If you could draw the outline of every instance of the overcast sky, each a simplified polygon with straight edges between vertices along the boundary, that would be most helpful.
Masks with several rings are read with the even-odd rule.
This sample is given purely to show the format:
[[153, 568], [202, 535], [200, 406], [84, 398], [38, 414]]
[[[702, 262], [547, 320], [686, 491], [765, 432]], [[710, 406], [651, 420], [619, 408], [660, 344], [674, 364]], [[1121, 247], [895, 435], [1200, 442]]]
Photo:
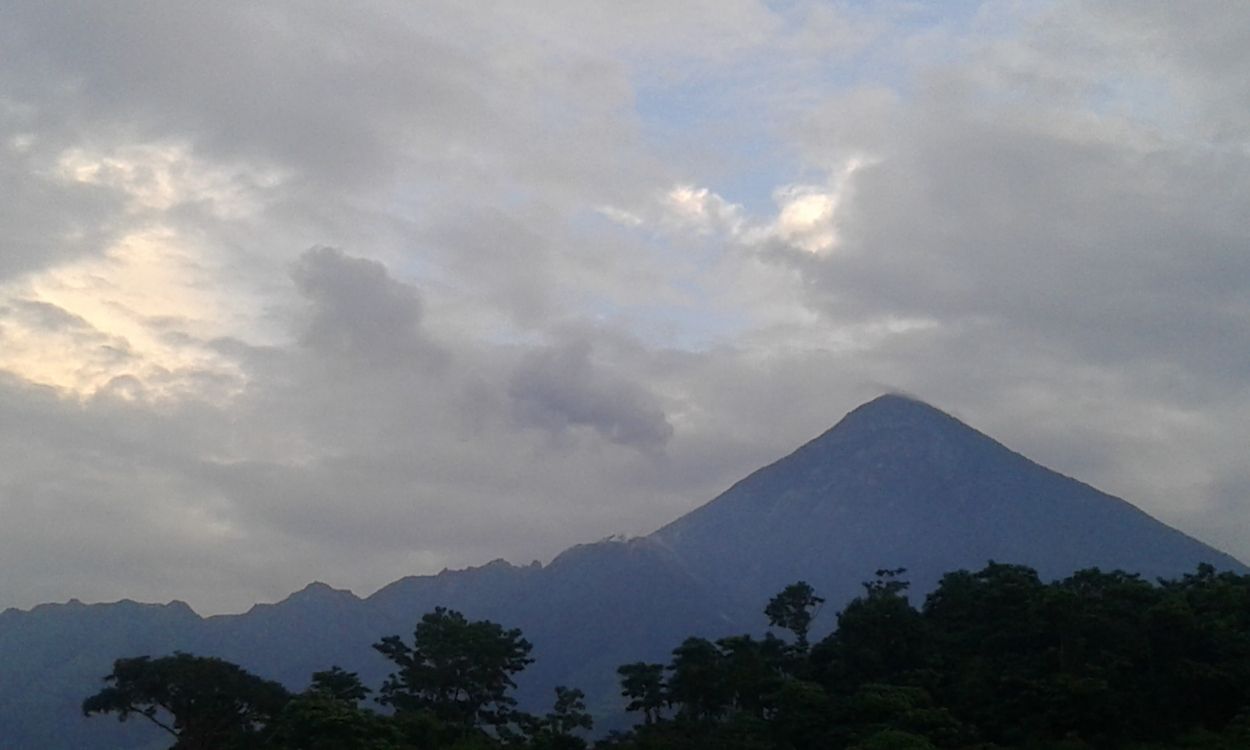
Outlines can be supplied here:
[[186, 600], [202, 613], [240, 611], [319, 579], [364, 595], [398, 577], [505, 558], [522, 564], [613, 533], [649, 533], [832, 425], [848, 410], [884, 391], [903, 391], [935, 404], [1044, 464], [1125, 498], [1196, 537], [1250, 560], [1250, 7], [1240, 0], [1057, 2], [750, 1], [300, 2], [9, 2], [0, 13], [0, 608], [61, 600]]

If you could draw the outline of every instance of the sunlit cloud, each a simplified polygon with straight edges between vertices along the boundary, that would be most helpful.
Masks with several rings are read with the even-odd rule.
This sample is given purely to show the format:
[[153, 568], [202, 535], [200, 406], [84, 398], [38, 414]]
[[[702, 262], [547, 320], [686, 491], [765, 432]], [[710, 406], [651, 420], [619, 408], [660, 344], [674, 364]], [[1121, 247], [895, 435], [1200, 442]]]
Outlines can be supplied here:
[[690, 185], [679, 185], [670, 189], [664, 196], [665, 219], [673, 226], [700, 234], [725, 234], [731, 236], [738, 235], [744, 224], [741, 206], [734, 204], [707, 188]]
[[829, 173], [827, 181], [820, 183], [796, 183], [777, 185], [772, 191], [775, 214], [755, 217], [741, 204], [732, 201], [709, 187], [686, 183], [676, 185], [663, 192], [657, 204], [640, 210], [633, 210], [612, 206], [599, 207], [599, 213], [622, 225], [634, 228], [656, 228], [703, 237], [712, 236], [751, 247], [777, 242], [815, 254], [829, 253], [840, 245], [838, 233], [839, 211], [853, 190], [856, 173], [878, 160], [862, 155], [858, 155], [845, 160]]
[[56, 174], [63, 180], [106, 187], [119, 191], [127, 196], [130, 209], [162, 211], [187, 203], [199, 204], [212, 216], [219, 219], [238, 219], [253, 213], [263, 205], [265, 191], [274, 190], [283, 180], [282, 174], [277, 169], [258, 169], [249, 166], [212, 164], [196, 158], [187, 146], [178, 144], [134, 144], [102, 151], [79, 147], [71, 148], [60, 154], [56, 164]]
[[205, 378], [218, 382], [218, 390], [228, 394], [239, 387], [243, 376], [237, 365], [207, 345], [213, 338], [234, 333], [229, 327], [240, 311], [230, 309], [237, 301], [216, 292], [212, 268], [204, 264], [204, 254], [173, 230], [156, 228], [127, 234], [101, 257], [46, 270], [0, 288], [0, 321], [4, 345], [0, 352], [0, 368], [33, 382], [55, 387], [78, 396], [88, 396], [110, 385], [124, 386], [120, 394], [168, 397], [190, 393], [204, 394]]
[[854, 175], [862, 168], [873, 163], [868, 157], [858, 156], [849, 159], [831, 174], [827, 184], [797, 184], [778, 187], [774, 192], [774, 200], [778, 208], [777, 217], [769, 223], [752, 231], [750, 238], [757, 242], [775, 238], [790, 246], [818, 255], [835, 250], [841, 244], [838, 232], [839, 210], [853, 188]]

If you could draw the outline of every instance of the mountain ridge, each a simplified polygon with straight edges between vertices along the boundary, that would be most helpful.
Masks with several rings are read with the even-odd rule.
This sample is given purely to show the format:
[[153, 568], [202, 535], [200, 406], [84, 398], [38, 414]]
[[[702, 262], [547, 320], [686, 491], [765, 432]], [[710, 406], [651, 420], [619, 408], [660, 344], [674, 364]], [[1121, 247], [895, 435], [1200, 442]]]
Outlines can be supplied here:
[[546, 564], [515, 565], [500, 559], [476, 567], [397, 579], [365, 597], [315, 581], [274, 604], [259, 604], [243, 614], [201, 617], [182, 601], [162, 605], [131, 602], [46, 604], [0, 614], [0, 747], [141, 749], [151, 739], [139, 727], [79, 717], [80, 699], [98, 689], [114, 658], [179, 650], [225, 658], [261, 675], [302, 690], [312, 672], [336, 664], [360, 673], [367, 684], [379, 685], [391, 666], [369, 646], [388, 634], [408, 635], [421, 615], [439, 605], [520, 629], [534, 645], [535, 662], [517, 681], [522, 704], [535, 708], [549, 704], [552, 685], [581, 686], [594, 713], [609, 717], [621, 709], [614, 667], [637, 660], [666, 662], [670, 650], [689, 634], [713, 637], [764, 629], [762, 610], [769, 596], [798, 579], [808, 580], [831, 604], [813, 634], [830, 627], [833, 613], [879, 568], [908, 567], [914, 593], [922, 595], [948, 570], [982, 567], [989, 559], [1031, 565], [1051, 579], [1091, 565], [1175, 576], [1192, 571], [1200, 561], [1246, 573], [1237, 560], [1156, 520], [1129, 503], [1040, 465], [942, 411], [909, 396], [887, 394], [862, 405], [789, 454], [751, 473], [700, 507], [644, 536], [574, 545]]

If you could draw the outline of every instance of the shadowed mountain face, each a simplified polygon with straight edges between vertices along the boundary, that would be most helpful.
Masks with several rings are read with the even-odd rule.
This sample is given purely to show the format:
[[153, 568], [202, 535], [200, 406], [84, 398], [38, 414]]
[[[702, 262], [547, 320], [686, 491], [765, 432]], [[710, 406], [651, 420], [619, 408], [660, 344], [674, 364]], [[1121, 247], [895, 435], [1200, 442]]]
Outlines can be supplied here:
[[901, 396], [883, 396], [851, 412], [838, 425], [787, 457], [752, 474], [709, 503], [643, 539], [579, 545], [544, 566], [516, 567], [501, 560], [468, 570], [400, 579], [365, 599], [316, 583], [274, 605], [259, 605], [243, 615], [200, 618], [185, 605], [66, 604], [0, 612], [0, 748], [140, 748], [168, 746], [158, 732], [140, 723], [79, 716], [80, 700], [100, 688], [114, 658], [179, 650], [222, 657], [298, 690], [304, 687], [311, 672], [336, 664], [358, 672], [376, 687], [390, 668], [369, 646], [390, 633], [409, 637], [419, 616], [439, 605], [524, 630], [537, 660], [519, 680], [521, 702], [538, 711], [548, 706], [554, 684], [585, 688], [592, 711], [605, 716], [620, 710], [614, 667], [635, 660], [666, 661], [669, 651], [687, 635], [719, 636], [763, 628], [762, 610], [769, 597], [798, 578], [811, 582], [831, 603], [816, 625], [816, 632], [833, 627], [833, 613], [879, 568], [907, 567], [916, 592], [925, 592], [949, 569], [982, 567], [989, 559], [1031, 565], [1051, 579], [1091, 565], [1170, 577], [1193, 571], [1200, 561], [1244, 573], [1241, 563], [1161, 523], [1123, 501], [1044, 468], [930, 406]]
[[827, 432], [781, 460], [750, 475], [717, 498], [651, 535], [711, 585], [746, 603], [764, 601], [786, 584], [803, 578], [838, 602], [858, 593], [858, 584], [881, 568], [907, 567], [915, 591], [928, 591], [943, 571], [980, 567], [988, 561], [1027, 563], [1048, 579], [1088, 567], [1134, 571], [1150, 579], [1190, 572], [1203, 560], [1224, 569], [1245, 570], [1235, 559], [1164, 525], [1128, 503], [1038, 465], [935, 408], [909, 398], [888, 394], [858, 408]]

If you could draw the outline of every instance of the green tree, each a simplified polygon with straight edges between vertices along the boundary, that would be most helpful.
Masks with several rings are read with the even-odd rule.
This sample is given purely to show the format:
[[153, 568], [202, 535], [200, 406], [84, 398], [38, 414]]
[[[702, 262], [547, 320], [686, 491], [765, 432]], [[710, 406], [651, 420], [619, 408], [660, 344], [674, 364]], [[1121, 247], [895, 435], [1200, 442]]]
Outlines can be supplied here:
[[909, 584], [900, 578], [903, 569], [877, 571], [877, 579], [864, 583], [865, 593], [850, 602], [837, 616], [837, 630], [814, 648], [811, 659], [815, 673], [827, 687], [840, 692], [850, 691], [857, 685], [870, 682], [895, 683], [923, 665], [926, 653], [926, 630], [921, 614], [911, 606], [906, 596]]
[[329, 670], [314, 672], [308, 692], [317, 693], [344, 702], [354, 705], [365, 699], [373, 691], [361, 682], [357, 673], [348, 672], [337, 666], [332, 666]]
[[851, 746], [847, 750], [936, 750], [935, 746], [925, 737], [908, 732], [892, 729], [882, 730]]
[[859, 686], [854, 693], [841, 703], [837, 716], [840, 729], [856, 743], [872, 748], [885, 741], [882, 737], [892, 737], [906, 748], [912, 740], [901, 738], [902, 734], [942, 747], [964, 747], [969, 739], [969, 732], [948, 710], [936, 705], [926, 690], [917, 687], [870, 683]]
[[721, 652], [721, 669], [729, 705], [734, 712], [764, 718], [783, 682], [782, 664], [784, 660], [785, 645], [770, 634], [762, 640], [757, 640], [748, 635], [730, 637], [718, 640], [717, 645]]
[[836, 728], [834, 704], [828, 692], [819, 684], [808, 681], [793, 679], [784, 682], [773, 699], [775, 705], [772, 723], [773, 735], [783, 747], [804, 748], [838, 747], [833, 738]]
[[716, 645], [704, 638], [691, 637], [687, 639], [673, 651], [673, 658], [668, 668], [671, 674], [668, 680], [668, 691], [671, 702], [678, 707], [678, 717], [688, 721], [712, 721], [721, 717], [731, 701], [723, 655]]
[[115, 660], [112, 673], [104, 678], [109, 685], [83, 702], [82, 709], [85, 715], [115, 713], [120, 722], [139, 715], [176, 738], [174, 750], [231, 750], [257, 747], [266, 729], [290, 699], [289, 693], [278, 683], [259, 678], [224, 660], [178, 652], [171, 656], [155, 659], [145, 656]]
[[398, 726], [388, 718], [323, 692], [310, 690], [291, 699], [274, 722], [268, 747], [278, 750], [397, 750], [402, 747], [402, 736]]
[[1061, 686], [1051, 680], [1059, 676], [1054, 656], [1062, 641], [1052, 618], [1048, 616], [1052, 587], [1042, 582], [1036, 571], [1026, 566], [991, 562], [978, 572], [958, 571], [946, 574], [924, 603], [924, 616], [932, 635], [932, 661], [939, 675], [932, 689], [960, 719], [976, 726], [987, 740], [1010, 746], [1032, 741], [1064, 739], [1065, 732], [1042, 707], [1048, 705], [1048, 694], [1088, 692], [1093, 685], [1074, 682]]
[[1211, 728], [1225, 725], [1250, 706], [1250, 576], [1216, 571], [1212, 565], [1204, 564], [1193, 574], [1186, 574], [1180, 580], [1163, 582], [1160, 604], [1147, 616], [1156, 663], [1161, 663], [1165, 686], [1170, 688], [1170, 703], [1182, 725], [1200, 723]]
[[555, 690], [556, 695], [552, 711], [540, 719], [532, 720], [534, 725], [530, 732], [529, 747], [533, 750], [585, 750], [587, 742], [575, 733], [590, 730], [593, 726], [593, 722], [584, 702], [584, 694], [581, 690], [557, 686]]
[[358, 705], [371, 691], [361, 683], [357, 675], [336, 666], [313, 674], [309, 688], [289, 701], [273, 724], [270, 745], [275, 750], [398, 750], [402, 737], [397, 725], [388, 719]]
[[528, 656], [532, 647], [518, 629], [508, 629], [489, 621], [469, 621], [459, 612], [440, 607], [425, 615], [415, 627], [413, 645], [409, 646], [397, 636], [386, 637], [373, 646], [398, 667], [384, 683], [380, 692], [380, 702], [395, 709], [396, 715], [428, 713], [463, 736], [477, 729], [500, 729], [516, 719], [515, 700], [508, 692], [516, 687], [512, 677], [533, 661]]
[[622, 696], [629, 699], [626, 710], [643, 712], [644, 725], [651, 725], [661, 718], [661, 712], [668, 704], [668, 695], [663, 673], [665, 668], [660, 664], [637, 662], [620, 666], [617, 671], [620, 678]]
[[814, 589], [804, 581], [799, 581], [786, 587], [778, 594], [771, 599], [764, 610], [771, 626], [780, 627], [794, 634], [797, 649], [801, 652], [806, 652], [808, 645], [808, 635], [811, 623], [824, 599], [815, 595]]

